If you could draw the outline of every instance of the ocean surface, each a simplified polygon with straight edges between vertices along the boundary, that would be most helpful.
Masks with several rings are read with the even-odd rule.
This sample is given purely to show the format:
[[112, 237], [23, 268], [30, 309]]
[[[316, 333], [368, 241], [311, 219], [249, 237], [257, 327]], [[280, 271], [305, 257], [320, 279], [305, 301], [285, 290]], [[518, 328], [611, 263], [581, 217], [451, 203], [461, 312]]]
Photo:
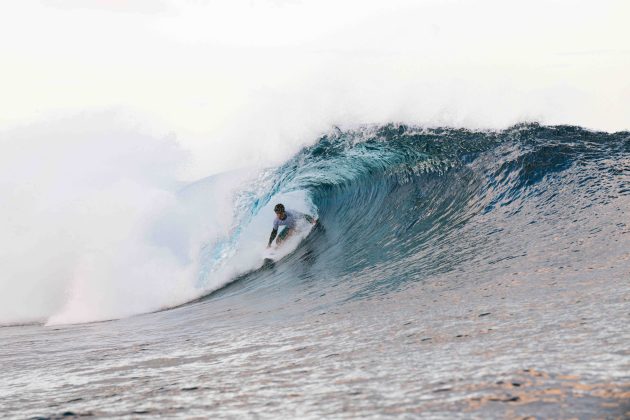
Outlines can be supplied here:
[[[177, 252], [192, 230], [204, 230], [191, 221], [212, 218], [220, 224], [215, 197], [227, 197], [230, 214], [228, 230], [208, 236], [197, 248], [192, 291], [174, 304], [158, 300], [132, 316], [110, 312], [84, 318], [71, 305], [34, 323], [13, 321], [0, 328], [0, 411], [5, 418], [57, 418], [62, 416], [220, 418], [520, 418], [629, 418], [630, 410], [630, 132], [597, 132], [574, 126], [517, 125], [501, 132], [391, 125], [333, 130], [279, 166], [244, 175], [228, 172], [178, 188], [177, 198], [185, 210], [157, 219], [148, 238], [185, 262], [189, 254]], [[319, 224], [293, 238], [274, 263], [262, 265], [276, 203], [317, 216]], [[150, 282], [133, 299], [152, 294]], [[116, 290], [108, 290], [109, 300], [119, 299]], [[99, 308], [98, 301], [90, 301], [90, 309]]]

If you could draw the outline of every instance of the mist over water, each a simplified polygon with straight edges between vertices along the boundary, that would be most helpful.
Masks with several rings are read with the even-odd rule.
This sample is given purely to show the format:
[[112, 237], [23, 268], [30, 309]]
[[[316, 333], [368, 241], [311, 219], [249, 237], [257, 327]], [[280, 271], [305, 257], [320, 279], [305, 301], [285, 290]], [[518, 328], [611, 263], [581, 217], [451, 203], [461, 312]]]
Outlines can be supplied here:
[[[3, 323], [45, 321], [52, 315], [58, 321], [73, 322], [114, 317], [154, 308], [150, 301], [165, 295], [176, 301], [186, 295], [190, 261], [182, 263], [162, 247], [149, 243], [146, 231], [161, 213], [177, 205], [173, 193], [176, 173], [188, 156], [173, 140], [154, 138], [126, 126], [113, 112], [79, 116], [49, 123], [42, 123], [2, 132], [2, 209], [3, 239], [1, 243], [3, 262], [1, 319]], [[193, 253], [184, 246], [180, 252]]]
[[[262, 169], [239, 169], [188, 183], [178, 180], [190, 157], [172, 137], [160, 138], [127, 120], [122, 113], [110, 111], [83, 115], [53, 122], [6, 130], [1, 135], [7, 146], [2, 157], [1, 195], [12, 198], [3, 204], [3, 275], [0, 320], [3, 325], [42, 322], [48, 325], [106, 320], [172, 307], [194, 299], [224, 285], [239, 275], [258, 267], [273, 214], [269, 194], [266, 198], [264, 211], [252, 207], [252, 197], [267, 193], [270, 186]], [[275, 196], [300, 210], [315, 214], [306, 197], [292, 193]], [[225, 259], [200, 261], [202, 257], [222, 244]], [[295, 248], [305, 233], [294, 238], [282, 255]]]

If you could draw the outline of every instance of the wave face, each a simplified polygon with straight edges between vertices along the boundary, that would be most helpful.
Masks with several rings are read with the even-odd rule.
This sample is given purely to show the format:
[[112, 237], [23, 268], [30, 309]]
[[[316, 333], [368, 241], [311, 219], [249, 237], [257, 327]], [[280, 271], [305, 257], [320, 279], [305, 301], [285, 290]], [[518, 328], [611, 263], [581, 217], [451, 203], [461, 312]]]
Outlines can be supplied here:
[[[242, 275], [228, 287], [210, 296], [223, 297], [252, 293], [260, 299], [261, 294], [292, 290], [292, 286], [307, 284], [313, 299], [298, 299], [300, 309], [310, 302], [314, 307], [322, 304], [320, 297], [329, 294], [337, 302], [385, 296], [432, 277], [444, 276], [451, 288], [462, 282], [491, 277], [509, 276], [512, 272], [570, 267], [577, 272], [609, 259], [622, 258], [628, 247], [628, 210], [630, 206], [630, 134], [623, 132], [612, 134], [591, 131], [571, 126], [547, 127], [529, 123], [498, 132], [483, 132], [458, 129], [429, 129], [392, 125], [347, 131], [338, 130], [322, 138], [276, 170], [261, 177], [259, 183], [239, 195], [242, 212], [239, 223], [257, 224], [258, 246], [266, 242], [273, 215], [270, 208], [279, 200], [289, 207], [309, 208], [318, 214], [320, 223], [300, 245], [271, 269], [262, 269]], [[216, 243], [206, 255], [202, 283], [212, 283], [212, 266], [217, 262]], [[300, 200], [290, 200], [291, 193], [299, 193]]]

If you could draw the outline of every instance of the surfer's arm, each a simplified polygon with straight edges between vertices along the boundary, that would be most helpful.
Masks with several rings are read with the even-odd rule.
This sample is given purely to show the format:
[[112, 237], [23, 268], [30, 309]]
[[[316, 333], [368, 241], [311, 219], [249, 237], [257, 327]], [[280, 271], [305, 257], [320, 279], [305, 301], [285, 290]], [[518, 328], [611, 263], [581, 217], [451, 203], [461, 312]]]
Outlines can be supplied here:
[[304, 217], [309, 223], [313, 224], [317, 221], [311, 216], [306, 214], [303, 215]]
[[270, 238], [268, 244], [268, 248], [276, 237], [278, 232], [278, 230], [277, 229], [273, 229], [271, 233]]

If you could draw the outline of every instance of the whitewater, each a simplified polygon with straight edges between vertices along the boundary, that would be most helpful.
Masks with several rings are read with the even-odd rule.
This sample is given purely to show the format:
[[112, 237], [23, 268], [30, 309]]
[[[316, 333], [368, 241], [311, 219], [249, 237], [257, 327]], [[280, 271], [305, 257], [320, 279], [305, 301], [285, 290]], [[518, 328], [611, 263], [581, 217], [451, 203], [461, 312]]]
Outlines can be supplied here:
[[[71, 1], [0, 6], [0, 47], [8, 63], [0, 79], [4, 99], [0, 101], [0, 366], [0, 411], [7, 418], [113, 417], [242, 418], [521, 418], [623, 418], [630, 415], [630, 322], [630, 97], [627, 7], [624, 2], [475, 2], [259, 2], [138, 2], [126, 5]], [[278, 203], [319, 219], [279, 248], [270, 264], [266, 247]], [[28, 20], [36, 31], [19, 25]]]

